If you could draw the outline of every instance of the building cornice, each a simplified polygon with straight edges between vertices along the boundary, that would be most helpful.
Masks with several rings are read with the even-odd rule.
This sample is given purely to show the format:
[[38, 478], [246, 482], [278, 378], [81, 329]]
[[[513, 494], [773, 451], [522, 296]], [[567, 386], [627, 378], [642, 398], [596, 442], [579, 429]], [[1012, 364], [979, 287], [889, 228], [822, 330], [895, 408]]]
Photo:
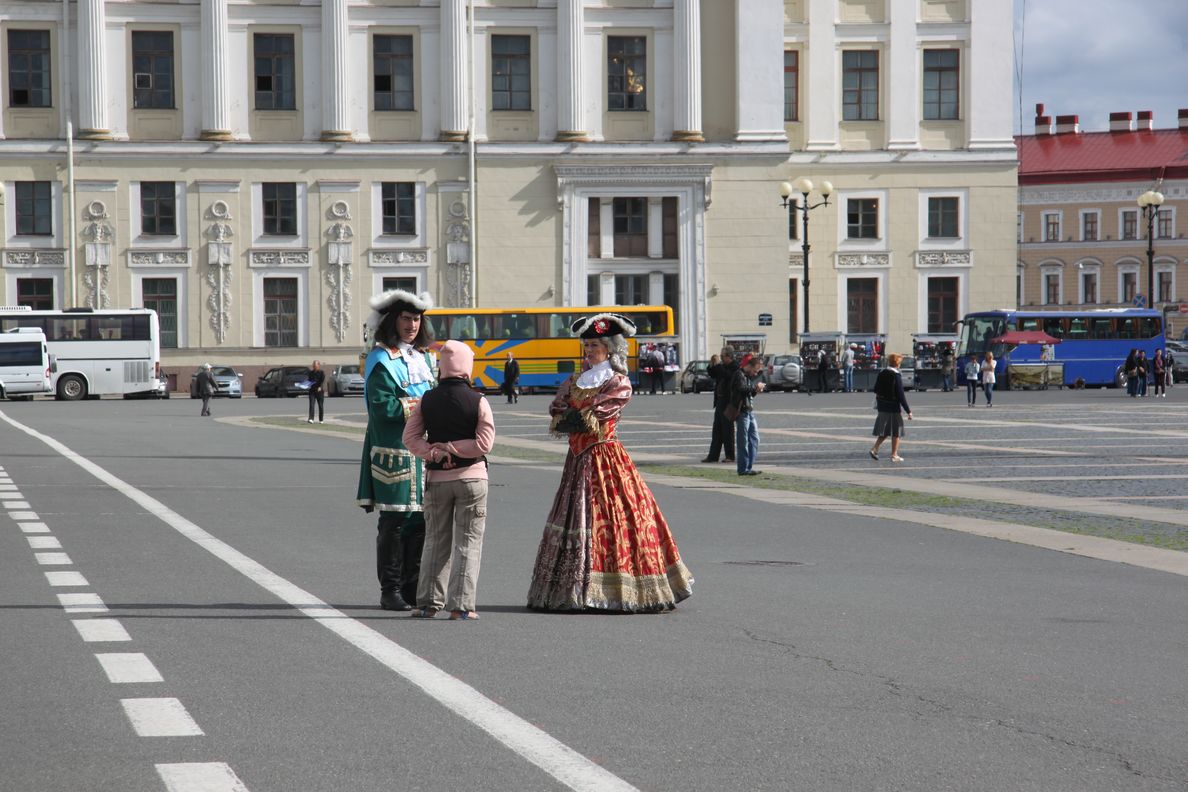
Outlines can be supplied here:
[[904, 164], [915, 165], [955, 165], [960, 167], [1017, 165], [1017, 151], [1013, 148], [998, 148], [1000, 149], [958, 150], [845, 151], [790, 152], [788, 158], [789, 164], [798, 165], [826, 166], [834, 168], [845, 167], [863, 167]]

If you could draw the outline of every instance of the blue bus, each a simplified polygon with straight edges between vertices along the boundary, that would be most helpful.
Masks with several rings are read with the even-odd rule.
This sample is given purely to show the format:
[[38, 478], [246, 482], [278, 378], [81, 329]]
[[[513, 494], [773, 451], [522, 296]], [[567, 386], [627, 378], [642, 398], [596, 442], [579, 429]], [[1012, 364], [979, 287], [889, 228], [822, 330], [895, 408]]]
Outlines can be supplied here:
[[[967, 314], [961, 323], [957, 368], [960, 380], [964, 383], [962, 368], [972, 353], [981, 361], [988, 350], [994, 354], [999, 387], [1009, 387], [1006, 377], [1006, 364], [1039, 363], [1049, 359], [1063, 364], [1063, 385], [1072, 385], [1081, 379], [1086, 386], [1125, 386], [1124, 362], [1132, 349], [1144, 350], [1149, 360], [1156, 350], [1165, 346], [1163, 318], [1159, 311], [1151, 309], [1118, 308], [1110, 309], [1051, 311], [1004, 309]], [[1057, 344], [1045, 345], [1031, 343], [1009, 346], [995, 340], [1012, 331], [1041, 332], [1060, 340]]]

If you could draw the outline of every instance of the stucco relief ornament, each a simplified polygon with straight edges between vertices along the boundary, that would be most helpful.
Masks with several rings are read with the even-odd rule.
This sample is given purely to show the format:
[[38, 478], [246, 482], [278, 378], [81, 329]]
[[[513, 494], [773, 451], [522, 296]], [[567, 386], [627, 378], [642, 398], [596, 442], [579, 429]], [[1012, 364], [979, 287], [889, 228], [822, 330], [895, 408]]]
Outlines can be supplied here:
[[91, 308], [105, 308], [109, 306], [109, 297], [107, 289], [113, 235], [111, 227], [106, 221], [109, 217], [105, 204], [101, 201], [93, 201], [84, 209], [84, 218], [89, 221], [83, 232], [83, 236], [90, 241], [85, 243], [85, 259], [86, 269], [83, 276], [83, 281], [89, 292], [84, 303]]
[[208, 217], [214, 221], [208, 227], [206, 233], [208, 237], [208, 265], [206, 280], [211, 289], [207, 304], [210, 314], [209, 323], [219, 343], [224, 342], [230, 326], [230, 308], [232, 300], [230, 290], [233, 247], [230, 238], [234, 236], [233, 228], [225, 221], [232, 220], [228, 205], [223, 201], [219, 200], [213, 203], [208, 211]]
[[449, 307], [468, 307], [471, 303], [471, 289], [472, 277], [470, 243], [470, 222], [465, 201], [459, 199], [451, 203], [448, 209], [449, 219], [445, 228], [447, 240], [447, 302]]
[[351, 288], [352, 282], [351, 264], [353, 255], [352, 248], [353, 230], [348, 222], [351, 218], [348, 205], [343, 201], [335, 201], [330, 210], [330, 216], [336, 220], [326, 232], [329, 238], [327, 262], [329, 266], [325, 274], [325, 280], [330, 289], [327, 304], [330, 309], [329, 323], [340, 343], [343, 341], [350, 326], [350, 311], [352, 304]]

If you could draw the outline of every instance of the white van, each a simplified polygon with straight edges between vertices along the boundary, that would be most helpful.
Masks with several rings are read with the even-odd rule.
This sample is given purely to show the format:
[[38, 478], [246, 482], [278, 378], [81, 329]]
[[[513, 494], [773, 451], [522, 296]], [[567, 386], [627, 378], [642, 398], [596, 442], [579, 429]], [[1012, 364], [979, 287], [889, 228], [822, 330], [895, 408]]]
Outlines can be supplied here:
[[54, 362], [49, 354], [46, 336], [42, 330], [36, 328], [20, 327], [5, 333], [0, 333], [0, 398], [14, 398], [29, 399], [34, 395], [52, 393], [52, 375], [55, 368]]

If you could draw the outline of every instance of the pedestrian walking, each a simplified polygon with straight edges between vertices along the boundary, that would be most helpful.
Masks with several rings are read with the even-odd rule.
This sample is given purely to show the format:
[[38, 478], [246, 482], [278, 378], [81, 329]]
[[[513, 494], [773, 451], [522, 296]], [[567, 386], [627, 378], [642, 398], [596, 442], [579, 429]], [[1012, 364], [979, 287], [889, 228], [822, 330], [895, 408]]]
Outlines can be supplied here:
[[816, 352], [816, 365], [819, 387], [819, 391], [823, 394], [827, 392], [828, 388], [828, 355], [823, 348], [819, 348]]
[[310, 386], [308, 394], [309, 398], [309, 406], [307, 422], [311, 424], [314, 423], [315, 409], [316, 404], [318, 423], [324, 423], [324, 392], [325, 374], [322, 369], [320, 361], [314, 360], [311, 367], [311, 372], [309, 376]]
[[855, 355], [851, 345], [847, 344], [844, 349], [840, 358], [840, 364], [843, 376], [843, 392], [848, 393], [853, 392], [853, 375]]
[[739, 476], [752, 476], [760, 474], [753, 467], [758, 451], [760, 442], [759, 429], [754, 411], [753, 398], [765, 390], [765, 385], [760, 379], [763, 359], [754, 355], [748, 354], [743, 357], [739, 369], [732, 375], [729, 403], [726, 413], [729, 417], [731, 408], [735, 412], [736, 456], [736, 469]]
[[1167, 367], [1162, 348], [1156, 350], [1151, 363], [1153, 390], [1153, 398], [1166, 397], [1166, 391]]
[[372, 312], [366, 323], [376, 343], [365, 360], [365, 400], [368, 422], [360, 469], [357, 502], [367, 513], [379, 509], [376, 546], [377, 570], [381, 593], [380, 607], [386, 610], [409, 610], [415, 604], [424, 534], [423, 496], [424, 464], [404, 446], [403, 434], [407, 421], [422, 395], [434, 386], [433, 361], [427, 350], [433, 339], [431, 326], [422, 316], [433, 304], [427, 293], [418, 296], [402, 290], [392, 290], [371, 299]]
[[734, 423], [724, 415], [724, 410], [729, 401], [730, 382], [734, 373], [738, 368], [733, 350], [725, 347], [720, 356], [712, 356], [707, 372], [715, 382], [713, 403], [714, 408], [710, 450], [702, 463], [717, 463], [724, 452], [724, 461], [730, 463], [735, 461], [735, 438]]
[[977, 359], [976, 355], [971, 354], [964, 368], [964, 372], [967, 382], [967, 406], [971, 407], [976, 406], [977, 394], [981, 386], [981, 367]]
[[411, 615], [417, 618], [433, 618], [443, 608], [449, 609], [451, 620], [477, 619], [476, 594], [487, 511], [488, 471], [486, 456], [494, 445], [495, 429], [491, 408], [484, 396], [470, 386], [475, 353], [465, 344], [451, 339], [440, 349], [438, 385], [426, 393], [407, 421], [402, 438], [409, 450], [426, 464], [424, 512], [426, 525], [416, 600], [418, 606]]
[[1139, 397], [1147, 397], [1148, 376], [1150, 367], [1150, 362], [1146, 356], [1146, 351], [1140, 349], [1137, 354], [1136, 365], [1137, 393]]
[[1130, 352], [1123, 366], [1124, 371], [1127, 379], [1127, 395], [1133, 398], [1137, 396], [1138, 391], [1137, 382], [1137, 364], [1138, 352], [1137, 348], [1133, 348]]
[[650, 394], [655, 395], [658, 391], [663, 395], [664, 389], [664, 383], [666, 359], [663, 353], [657, 345], [650, 345], [649, 358], [649, 363], [651, 375], [651, 381]]
[[992, 398], [996, 383], [995, 360], [992, 352], [986, 351], [981, 368], [981, 380], [983, 389], [987, 403], [987, 407], [992, 407]]
[[518, 400], [518, 383], [520, 376], [520, 364], [514, 357], [512, 352], [508, 351], [506, 357], [503, 382], [501, 387], [507, 399], [507, 403], [516, 403]]
[[197, 389], [202, 401], [202, 406], [200, 416], [211, 416], [209, 405], [217, 387], [216, 382], [211, 371], [212, 367], [210, 363], [204, 363], [197, 376]]
[[946, 348], [941, 356], [942, 392], [949, 392], [953, 390], [953, 377], [955, 365], [954, 359], [952, 351]]
[[903, 462], [904, 458], [899, 454], [901, 439], [906, 433], [903, 417], [905, 413], [908, 420], [912, 420], [913, 416], [907, 401], [899, 366], [904, 356], [893, 352], [888, 357], [889, 366], [879, 373], [874, 386], [877, 415], [873, 430], [876, 440], [868, 453], [871, 458], [877, 461], [880, 447], [887, 438], [891, 437], [891, 461], [897, 463]]
[[627, 374], [627, 338], [636, 332], [632, 321], [618, 314], [601, 313], [575, 322], [570, 329], [583, 340], [584, 371], [563, 382], [549, 408], [552, 433], [568, 436], [569, 449], [558, 488], [537, 553], [528, 599], [529, 608], [552, 611], [595, 610], [626, 612], [657, 612], [669, 610], [691, 594], [693, 581], [653, 495], [615, 434], [616, 426], [633, 393]]

